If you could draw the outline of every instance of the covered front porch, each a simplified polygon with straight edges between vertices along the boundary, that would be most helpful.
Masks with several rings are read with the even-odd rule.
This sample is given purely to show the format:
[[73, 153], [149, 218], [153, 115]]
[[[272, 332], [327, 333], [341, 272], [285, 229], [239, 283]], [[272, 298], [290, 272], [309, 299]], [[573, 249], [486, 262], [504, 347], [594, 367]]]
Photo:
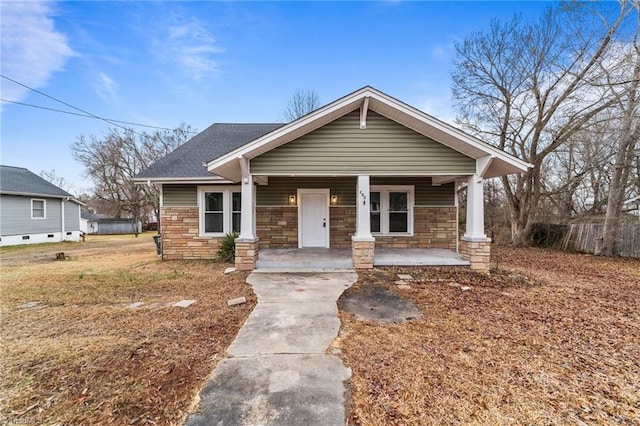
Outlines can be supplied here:
[[[261, 249], [256, 264], [256, 270], [334, 270], [353, 269], [354, 266], [351, 249], [328, 248], [287, 248], [283, 249]], [[464, 259], [456, 253], [450, 250], [434, 248], [398, 248], [380, 247], [375, 250], [373, 266], [470, 266], [470, 261]]]
[[[396, 179], [413, 185], [372, 185], [373, 178], [379, 183], [381, 178], [361, 175], [345, 183], [344, 178], [333, 178], [329, 181], [311, 178], [314, 185], [321, 181], [325, 189], [300, 189], [310, 183], [308, 179], [294, 178], [271, 178], [268, 185], [254, 186], [252, 174], [242, 181], [241, 235], [236, 241], [236, 267], [241, 270], [264, 269], [368, 269], [378, 266], [466, 266], [487, 272], [489, 268], [489, 241], [484, 234], [482, 187], [482, 179], [475, 175], [467, 176], [467, 210], [466, 231], [463, 237], [457, 242], [457, 204], [454, 184], [449, 185], [450, 197], [445, 205], [428, 205], [433, 192], [425, 190], [434, 187], [437, 177], [401, 178], [384, 178], [385, 183]], [[393, 209], [377, 200], [372, 196], [383, 194], [389, 196], [396, 195], [402, 207]], [[380, 232], [391, 229], [391, 218], [402, 226], [401, 232]], [[287, 191], [278, 190], [282, 186], [288, 187], [292, 203], [283, 206]], [[338, 192], [340, 185], [351, 186], [351, 191]], [[256, 211], [256, 189], [262, 204]], [[267, 205], [270, 199], [275, 199], [275, 205]], [[356, 196], [348, 199], [349, 192]], [[297, 188], [297, 194], [290, 188]], [[384, 218], [380, 219], [382, 210]]]

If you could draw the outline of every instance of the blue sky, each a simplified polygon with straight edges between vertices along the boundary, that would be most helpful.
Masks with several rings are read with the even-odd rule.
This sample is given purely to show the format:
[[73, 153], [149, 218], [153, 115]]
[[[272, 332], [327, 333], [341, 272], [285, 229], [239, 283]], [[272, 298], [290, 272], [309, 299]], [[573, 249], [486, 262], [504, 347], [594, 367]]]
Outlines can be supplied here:
[[[282, 110], [296, 89], [315, 90], [324, 105], [367, 84], [444, 120], [453, 121], [450, 99], [450, 74], [454, 43], [474, 32], [486, 28], [491, 18], [509, 18], [515, 13], [534, 16], [547, 5], [542, 2], [201, 2], [95, 2], [91, 1], [61, 2], [41, 1], [13, 2], [3, 1], [1, 6], [2, 50], [2, 74], [97, 116], [169, 128], [185, 123], [202, 130], [215, 122], [280, 122]], [[55, 169], [57, 174], [72, 182], [75, 194], [92, 186], [82, 175], [83, 167], [72, 159], [70, 146], [79, 135], [101, 135], [108, 126], [106, 122], [2, 102], [0, 164], [27, 167], [34, 172]], [[3, 78], [1, 82], [1, 98], [55, 109], [74, 110]]]

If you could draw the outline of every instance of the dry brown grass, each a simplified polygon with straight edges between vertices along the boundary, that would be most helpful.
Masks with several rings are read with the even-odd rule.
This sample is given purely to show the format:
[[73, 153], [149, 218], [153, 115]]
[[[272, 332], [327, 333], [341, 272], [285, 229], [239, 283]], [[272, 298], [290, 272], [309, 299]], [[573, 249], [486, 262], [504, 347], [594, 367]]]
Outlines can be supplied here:
[[[148, 234], [135, 239], [131, 236], [102, 237], [90, 236], [86, 243], [34, 246], [1, 250], [0, 301], [2, 346], [0, 372], [0, 424], [136, 424], [179, 425], [194, 398], [236, 334], [255, 304], [255, 297], [245, 282], [246, 274], [222, 275], [225, 265], [208, 262], [161, 262], [156, 259], [154, 243]], [[196, 303], [186, 309], [166, 306], [181, 299], [197, 299]], [[249, 303], [231, 308], [225, 303], [229, 298], [245, 296]], [[70, 256], [70, 261], [53, 261], [54, 254], [61, 251]], [[41, 306], [25, 309], [18, 306], [29, 301], [40, 301]], [[145, 303], [135, 310], [125, 306], [137, 300]]]
[[[405, 269], [420, 281], [409, 290], [399, 290], [393, 283], [399, 270], [390, 269], [361, 274], [356, 287], [371, 284], [384, 285], [412, 300], [422, 310], [423, 318], [399, 324], [382, 325], [359, 320], [341, 311], [343, 326], [337, 344], [346, 363], [352, 370], [348, 423], [354, 425], [439, 425], [443, 424], [476, 425], [533, 424], [537, 425], [584, 424], [640, 425], [640, 261], [606, 258], [536, 249], [494, 248], [495, 256], [502, 271], [486, 277], [462, 270], [442, 269]], [[462, 292], [459, 285], [471, 285], [473, 290]]]

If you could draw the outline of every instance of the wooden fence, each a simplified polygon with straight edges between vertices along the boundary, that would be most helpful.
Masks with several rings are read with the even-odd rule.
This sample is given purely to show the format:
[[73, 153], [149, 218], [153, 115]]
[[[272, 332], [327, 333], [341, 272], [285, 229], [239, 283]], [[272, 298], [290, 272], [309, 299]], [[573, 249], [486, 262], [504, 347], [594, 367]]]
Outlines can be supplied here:
[[[597, 245], [601, 244], [604, 224], [600, 223], [579, 223], [569, 225], [569, 229], [561, 242], [561, 248], [564, 250], [571, 250], [591, 253], [595, 253]], [[620, 225], [617, 243], [616, 242], [617, 249], [615, 254], [626, 257], [636, 257], [640, 258], [640, 223], [626, 223]]]

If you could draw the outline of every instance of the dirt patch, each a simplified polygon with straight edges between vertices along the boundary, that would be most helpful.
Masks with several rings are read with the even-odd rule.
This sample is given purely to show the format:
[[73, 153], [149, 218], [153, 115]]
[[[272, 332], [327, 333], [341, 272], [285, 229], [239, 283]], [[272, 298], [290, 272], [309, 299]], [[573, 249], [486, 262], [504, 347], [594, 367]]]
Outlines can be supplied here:
[[340, 313], [343, 326], [336, 344], [347, 366], [351, 367], [349, 425], [526, 424], [640, 424], [640, 261], [598, 257], [537, 249], [494, 248], [494, 259], [502, 270], [489, 277], [463, 270], [414, 268], [404, 270], [388, 269], [362, 274], [356, 286], [381, 285], [392, 290], [397, 272], [409, 272], [415, 279], [410, 288], [402, 291], [422, 312], [422, 318], [399, 324], [381, 324], [360, 321], [346, 312]]
[[[2, 266], [0, 288], [2, 295], [0, 304], [2, 341], [0, 387], [0, 423], [41, 424], [110, 424], [163, 425], [180, 424], [198, 392], [257, 302], [243, 273], [222, 274], [227, 265], [203, 261], [158, 261], [150, 234], [136, 238], [129, 236], [89, 237], [85, 243], [64, 244], [64, 248], [49, 246], [0, 251]], [[229, 307], [226, 300], [233, 297], [246, 297], [247, 304]], [[54, 261], [49, 254], [61, 251], [69, 254], [70, 260]], [[186, 308], [169, 306], [184, 299], [197, 301]], [[20, 307], [31, 301], [41, 302], [31, 308]], [[138, 308], [128, 308], [133, 302], [144, 302]]]
[[374, 285], [362, 286], [348, 289], [340, 298], [338, 303], [342, 310], [352, 314], [361, 319], [369, 321], [375, 321], [379, 323], [398, 323], [413, 319], [419, 318], [421, 314], [420, 310], [410, 301], [398, 295], [390, 290], [386, 287]]

